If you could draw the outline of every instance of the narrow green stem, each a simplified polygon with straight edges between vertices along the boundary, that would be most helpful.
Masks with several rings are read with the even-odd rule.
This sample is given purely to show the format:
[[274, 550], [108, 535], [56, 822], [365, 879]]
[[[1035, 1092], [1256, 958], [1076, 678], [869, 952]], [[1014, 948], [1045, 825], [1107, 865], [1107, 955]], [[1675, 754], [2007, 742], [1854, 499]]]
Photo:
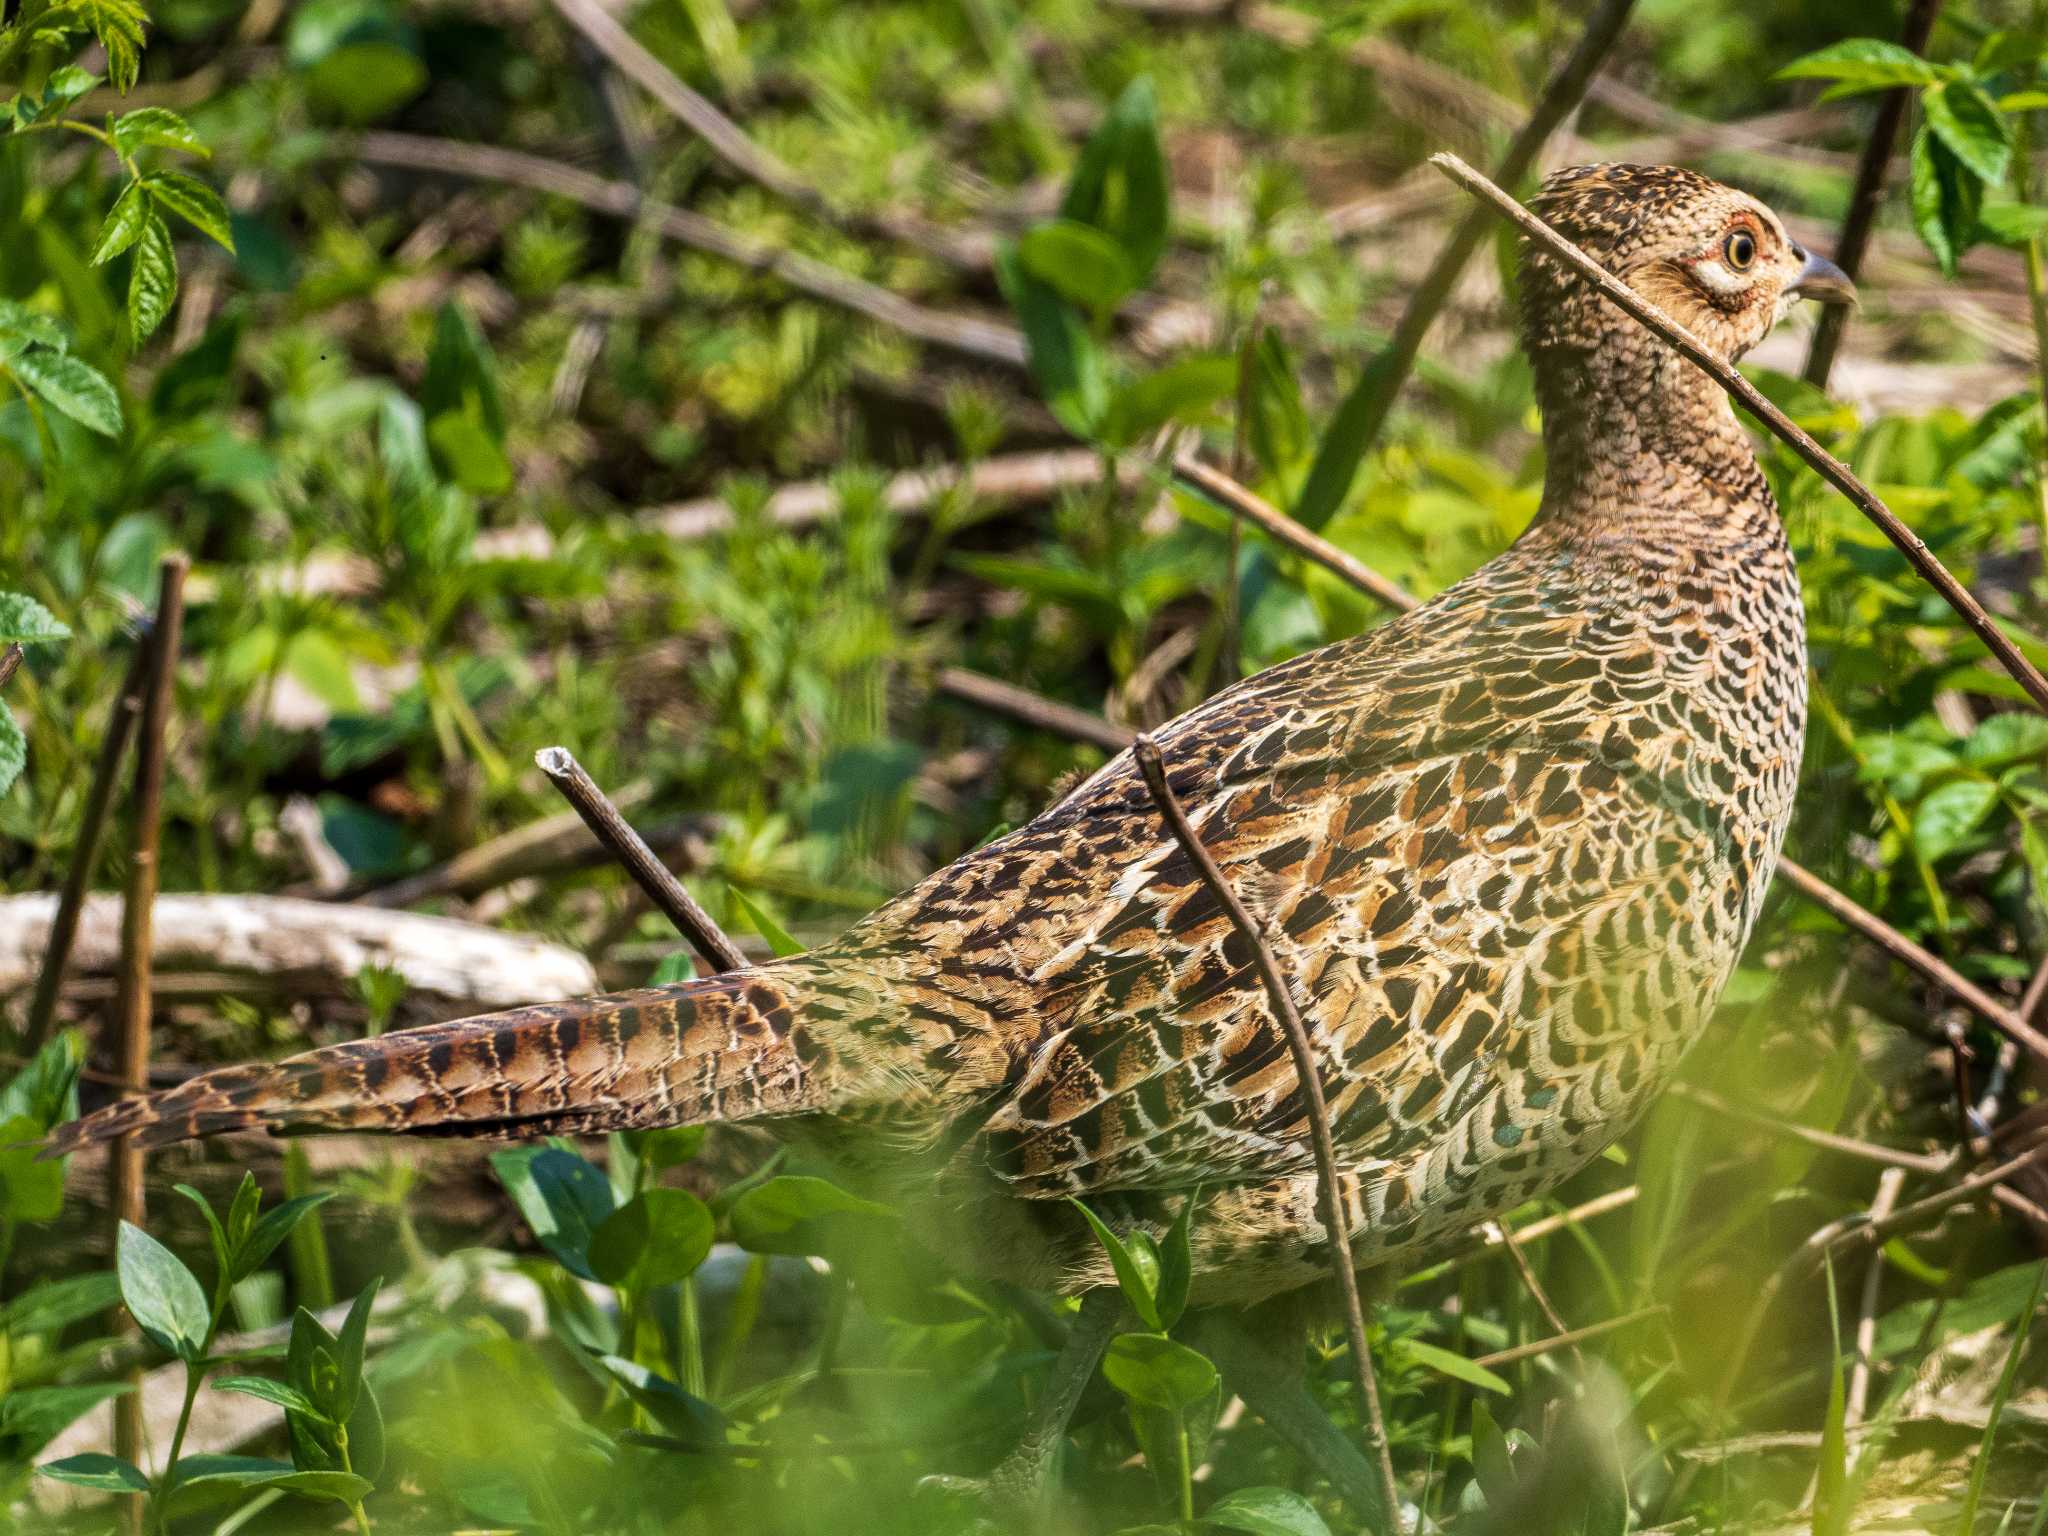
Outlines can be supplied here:
[[169, 1499], [176, 1486], [179, 1459], [198, 1391], [205, 1373], [203, 1358], [201, 1362], [187, 1362], [185, 1391], [164, 1470], [153, 1497], [155, 1527], [160, 1536], [168, 1530], [168, 1515]]
[[679, 1383], [687, 1391], [700, 1398], [706, 1396], [706, 1375], [698, 1297], [694, 1277], [685, 1277], [679, 1287], [677, 1343], [677, 1366]]
[[1191, 1447], [1184, 1413], [1176, 1409], [1176, 1424], [1179, 1482], [1179, 1516], [1183, 1525], [1191, 1525], [1194, 1520], [1192, 1482]]

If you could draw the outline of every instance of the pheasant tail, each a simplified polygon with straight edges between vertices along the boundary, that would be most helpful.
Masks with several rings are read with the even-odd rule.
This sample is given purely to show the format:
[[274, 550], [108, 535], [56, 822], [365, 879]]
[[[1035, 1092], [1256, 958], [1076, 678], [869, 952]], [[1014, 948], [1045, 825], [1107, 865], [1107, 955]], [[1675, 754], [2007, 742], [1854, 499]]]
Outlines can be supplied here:
[[283, 1061], [211, 1071], [163, 1093], [125, 1100], [55, 1131], [44, 1154], [58, 1157], [86, 1144], [132, 1134], [144, 1148], [233, 1130], [381, 1132], [527, 1136], [797, 1115], [834, 1107], [840, 1070], [835, 1054], [815, 1048], [800, 1024], [802, 972], [769, 966], [676, 985], [518, 1009], [325, 1047]]

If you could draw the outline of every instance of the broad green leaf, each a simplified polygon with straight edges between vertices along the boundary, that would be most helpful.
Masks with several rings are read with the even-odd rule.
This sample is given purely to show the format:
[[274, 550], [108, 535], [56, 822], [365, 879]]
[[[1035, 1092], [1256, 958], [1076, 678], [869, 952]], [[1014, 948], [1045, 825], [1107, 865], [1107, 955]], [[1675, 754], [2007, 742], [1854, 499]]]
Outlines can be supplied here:
[[62, 1212], [64, 1179], [62, 1162], [41, 1159], [35, 1144], [47, 1129], [36, 1117], [19, 1115], [0, 1123], [0, 1215], [13, 1222], [42, 1223], [54, 1220]]
[[592, 1234], [588, 1261], [599, 1279], [609, 1284], [639, 1291], [685, 1279], [698, 1268], [710, 1251], [716, 1227], [711, 1213], [701, 1200], [685, 1191], [660, 1187], [646, 1189], [611, 1214]]
[[1172, 1324], [1163, 1319], [1159, 1296], [1161, 1269], [1159, 1258], [1148, 1240], [1139, 1244], [1142, 1233], [1134, 1233], [1131, 1241], [1124, 1240], [1078, 1199], [1070, 1199], [1070, 1203], [1083, 1215], [1108, 1257], [1126, 1301], [1150, 1329], [1162, 1332]]
[[1962, 753], [1964, 760], [1976, 767], [1988, 770], [2023, 760], [2037, 759], [2048, 753], [2048, 719], [2030, 712], [2012, 711], [1994, 715], [1982, 722], [1963, 744]]
[[176, 113], [161, 107], [143, 107], [124, 114], [114, 121], [113, 135], [122, 155], [131, 157], [145, 147], [167, 148], [204, 157], [211, 152], [186, 121]]
[[178, 274], [175, 252], [169, 229], [159, 212], [149, 209], [132, 259], [126, 306], [135, 343], [139, 344], [153, 334], [168, 313], [177, 292]]
[[779, 1175], [742, 1193], [733, 1203], [728, 1214], [734, 1240], [749, 1252], [810, 1254], [818, 1251], [819, 1223], [841, 1216], [894, 1218], [889, 1208], [856, 1196], [823, 1179], [804, 1175]]
[[1123, 251], [1133, 288], [1148, 280], [1165, 247], [1169, 233], [1169, 180], [1158, 134], [1156, 93], [1148, 76], [1132, 79], [1085, 145], [1060, 206], [1061, 217], [1102, 229]]
[[1134, 285], [1133, 274], [1121, 247], [1108, 234], [1084, 223], [1063, 219], [1034, 226], [1017, 243], [1018, 260], [1026, 272], [1053, 288], [1062, 297], [1099, 317], [1109, 314]]
[[67, 1386], [15, 1387], [0, 1395], [0, 1434], [17, 1442], [13, 1452], [18, 1456], [32, 1454], [100, 1403], [135, 1390], [134, 1385], [120, 1380]]
[[1484, 1390], [1512, 1396], [1512, 1387], [1507, 1381], [1487, 1368], [1478, 1365], [1466, 1357], [1418, 1339], [1408, 1338], [1399, 1341], [1397, 1348], [1415, 1363]]
[[147, 1477], [131, 1463], [111, 1455], [96, 1453], [86, 1453], [43, 1464], [37, 1469], [44, 1475], [63, 1482], [103, 1491], [147, 1493], [150, 1486]]
[[1105, 1353], [1102, 1370], [1106, 1379], [1133, 1402], [1177, 1413], [1195, 1406], [1218, 1388], [1218, 1375], [1211, 1361], [1197, 1352], [1158, 1333], [1125, 1333], [1113, 1339]]
[[1987, 779], [1957, 779], [1934, 788], [1912, 810], [1914, 847], [1921, 857], [1932, 863], [1961, 845], [1989, 814], [1998, 801], [1998, 785]]
[[1943, 80], [1944, 71], [1897, 43], [1875, 38], [1852, 38], [1818, 49], [1778, 69], [1776, 79], [1816, 78], [1834, 81], [1847, 88], [1839, 94], [1904, 86], [1923, 86]]
[[1910, 158], [1910, 203], [1915, 228], [1947, 276], [1954, 277], [1958, 260], [1976, 235], [1984, 184], [1962, 163], [1926, 122], [1914, 135]]
[[1180, 359], [1129, 382], [1114, 394], [1103, 434], [1113, 447], [1135, 446], [1170, 421], [1196, 426], [1235, 391], [1237, 367], [1233, 359], [1215, 356], [1193, 356]]
[[578, 1155], [552, 1146], [539, 1149], [521, 1148], [495, 1153], [490, 1161], [537, 1238], [562, 1265], [583, 1279], [597, 1279], [588, 1262], [589, 1242], [596, 1229], [613, 1211], [614, 1201], [608, 1180], [600, 1170]]
[[1511, 1507], [1518, 1480], [1513, 1466], [1509, 1441], [1499, 1428], [1484, 1400], [1474, 1399], [1471, 1409], [1471, 1443], [1472, 1459], [1477, 1480], [1491, 1508], [1501, 1511]]
[[51, 351], [29, 351], [11, 359], [8, 366], [18, 378], [55, 409], [93, 431], [111, 437], [120, 434], [123, 416], [115, 389], [102, 374], [72, 355]]
[[69, 638], [71, 631], [36, 600], [24, 594], [0, 591], [0, 646], [18, 642], [26, 646], [55, 643]]
[[1027, 339], [1031, 374], [1048, 407], [1067, 430], [1084, 439], [1093, 439], [1107, 410], [1110, 396], [1108, 357], [1079, 314], [1055, 289], [1026, 271], [1014, 247], [1005, 247], [997, 257], [997, 277]]
[[234, 248], [229, 212], [218, 194], [207, 184], [187, 174], [170, 171], [157, 171], [144, 178], [143, 185], [158, 204], [178, 215], [231, 252]]
[[1394, 383], [1391, 362], [1383, 351], [1374, 356], [1339, 405], [1319, 443], [1306, 483], [1291, 512], [1295, 519], [1314, 531], [1320, 531], [1346, 500], [1368, 445], [1366, 434], [1379, 408], [1380, 397]]
[[1979, 212], [1979, 222], [1982, 233], [1993, 243], [2010, 247], [2022, 247], [2032, 240], [2048, 233], [2048, 208], [2014, 202], [1986, 202]]
[[2010, 129], [1989, 97], [1977, 85], [1954, 79], [1924, 93], [1923, 102], [1926, 123], [1956, 157], [1979, 180], [1993, 186], [2001, 185], [2006, 175], [2011, 155]]
[[1309, 1499], [1292, 1490], [1278, 1487], [1254, 1487], [1234, 1491], [1212, 1505], [1201, 1517], [1201, 1525], [1250, 1533], [1254, 1536], [1329, 1536], [1328, 1527]]
[[466, 308], [451, 300], [438, 310], [418, 402], [427, 421], [451, 413], [473, 412], [483, 431], [496, 443], [503, 444], [506, 422], [496, 375], [496, 361], [486, 339]]
[[60, 324], [51, 316], [29, 308], [13, 300], [0, 298], [0, 339], [11, 338], [45, 346], [61, 352], [69, 348], [69, 340]]
[[306, 1215], [334, 1196], [331, 1191], [296, 1197], [287, 1200], [258, 1219], [240, 1245], [234, 1260], [235, 1277], [238, 1281], [254, 1273]]
[[514, 470], [498, 439], [489, 432], [473, 402], [464, 409], [442, 412], [427, 423], [426, 437], [449, 478], [462, 489], [478, 495], [498, 495], [511, 488]]
[[310, 94], [358, 127], [390, 115], [420, 93], [429, 80], [425, 64], [409, 49], [387, 41], [373, 40], [347, 43], [321, 59], [306, 76]]
[[52, 1332], [107, 1310], [120, 1299], [118, 1276], [103, 1272], [44, 1282], [22, 1293], [0, 1309], [0, 1330], [17, 1335]]
[[667, 1433], [689, 1443], [709, 1447], [721, 1445], [728, 1440], [728, 1420], [714, 1405], [689, 1393], [674, 1382], [634, 1362], [615, 1355], [600, 1355], [597, 1362], [624, 1386], [635, 1402], [652, 1414]]
[[204, 1349], [211, 1320], [206, 1295], [187, 1267], [170, 1251], [138, 1227], [125, 1221], [120, 1224], [117, 1246], [117, 1266], [123, 1302], [143, 1332], [163, 1348], [189, 1361], [198, 1359]]
[[1200, 1201], [1200, 1189], [1196, 1188], [1184, 1196], [1182, 1205], [1160, 1248], [1157, 1292], [1158, 1326], [1162, 1331], [1170, 1331], [1179, 1320], [1186, 1306], [1192, 1282], [1191, 1230], [1193, 1218]]
[[117, 198], [100, 226], [89, 260], [96, 265], [102, 264], [126, 250], [140, 238], [152, 212], [150, 200], [140, 181], [130, 181]]

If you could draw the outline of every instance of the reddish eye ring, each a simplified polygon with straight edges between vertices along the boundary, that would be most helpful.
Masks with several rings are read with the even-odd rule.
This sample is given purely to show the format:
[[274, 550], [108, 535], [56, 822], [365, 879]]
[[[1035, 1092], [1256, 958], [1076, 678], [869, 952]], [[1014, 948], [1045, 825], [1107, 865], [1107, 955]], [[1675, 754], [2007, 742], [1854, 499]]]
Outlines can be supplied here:
[[1745, 271], [1753, 265], [1757, 252], [1755, 237], [1746, 230], [1738, 230], [1729, 234], [1723, 244], [1723, 255], [1727, 264], [1735, 271]]

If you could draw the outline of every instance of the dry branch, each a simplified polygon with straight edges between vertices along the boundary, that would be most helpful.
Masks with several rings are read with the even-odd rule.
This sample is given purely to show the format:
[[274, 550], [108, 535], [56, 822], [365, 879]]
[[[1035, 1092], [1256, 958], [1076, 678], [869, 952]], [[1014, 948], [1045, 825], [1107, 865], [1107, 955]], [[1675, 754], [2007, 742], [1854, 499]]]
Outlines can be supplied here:
[[746, 958], [634, 830], [571, 754], [560, 746], [539, 750], [534, 761], [569, 802], [588, 828], [715, 972], [745, 968]]
[[960, 667], [947, 667], [940, 672], [936, 681], [939, 692], [1068, 739], [1084, 742], [1113, 753], [1131, 744], [1135, 733], [1094, 713], [1044, 697], [1019, 686]]
[[[1850, 279], [1857, 278], [1884, 194], [1893, 152], [1915, 91], [1902, 85], [1884, 93], [1859, 162], [1849, 208], [1836, 244], [1834, 261]], [[1825, 390], [1850, 315], [1846, 308], [1831, 305], [1823, 310], [1811, 343], [1803, 375], [1806, 382]], [[1899, 40], [1902, 47], [1916, 55], [1924, 50], [1941, 7], [1941, 0], [1911, 0]]]
[[1578, 1344], [1664, 1314], [1669, 1309], [1660, 1303], [1577, 1329], [1563, 1330], [1551, 1336], [1475, 1358], [1471, 1363], [1481, 1368], [1490, 1369], [1543, 1355], [1562, 1348], [1577, 1349]]
[[110, 717], [105, 725], [80, 827], [43, 957], [23, 1036], [25, 1050], [33, 1055], [48, 1039], [81, 910], [96, 870], [102, 837], [118, 778], [141, 708], [152, 646], [146, 634], [137, 646]]
[[[540, 939], [451, 919], [286, 897], [242, 895], [173, 894], [158, 897], [148, 953], [152, 973], [186, 970], [259, 976], [280, 987], [303, 988], [342, 996], [365, 966], [381, 966], [402, 974], [412, 992], [453, 1005], [482, 1010], [581, 996], [598, 989], [590, 962], [574, 950]], [[25, 989], [36, 979], [57, 901], [47, 893], [0, 898], [0, 995]], [[103, 973], [114, 968], [119, 954], [120, 902], [112, 895], [87, 897], [79, 923], [74, 970]]]
[[15, 642], [9, 644], [4, 650], [0, 650], [0, 689], [3, 689], [12, 678], [24, 659], [25, 651], [21, 643]]
[[[184, 554], [171, 554], [160, 563], [158, 600], [150, 643], [140, 719], [127, 885], [120, 903], [117, 1003], [115, 1013], [117, 1069], [128, 1093], [147, 1092], [150, 1049], [152, 928], [160, 874], [158, 861], [168, 736], [182, 631], [182, 594], [189, 563]], [[144, 1154], [131, 1137], [121, 1136], [111, 1146], [109, 1166], [110, 1205], [117, 1248], [120, 1223], [142, 1225], [145, 1219]], [[116, 1402], [114, 1453], [132, 1463], [141, 1452], [142, 1426], [139, 1396], [133, 1393]], [[138, 1497], [122, 1500], [122, 1527], [139, 1531], [143, 1506]], [[134, 1320], [123, 1311], [116, 1326], [134, 1328]]]
[[1384, 1421], [1368, 1343], [1323, 1090], [1313, 1047], [1262, 923], [1244, 905], [1218, 867], [1172, 789], [1158, 747], [1150, 737], [1140, 735], [1132, 744], [1133, 756], [1154, 801], [1175, 840], [1249, 946], [1275, 1018], [1287, 1042], [1301, 1095], [1317, 1171], [1320, 1202], [1329, 1244], [1329, 1263], [1343, 1306], [1345, 1325], [1365, 1415], [1369, 1447], [1380, 1473], [1383, 1519], [1391, 1529], [1399, 1528], [1399, 1504]]
[[1465, 189], [1488, 202], [1551, 253], [1568, 264], [1607, 299], [1671, 345], [1701, 369], [1875, 524], [1911, 564], [1944, 598], [2038, 706], [2048, 713], [2048, 680], [2008, 639], [1988, 612], [1927, 548], [1926, 544], [1843, 464], [1767, 399], [1738, 370], [1457, 156], [1444, 153], [1432, 157], [1432, 163]]
[[797, 292], [865, 316], [921, 342], [985, 362], [1021, 369], [1027, 357], [1022, 332], [1000, 322], [933, 310], [807, 256], [749, 237], [706, 216], [645, 196], [629, 182], [607, 179], [546, 158], [490, 146], [379, 130], [334, 143], [334, 152], [378, 165], [502, 182], [567, 199], [601, 213], [646, 223], [681, 244], [781, 281]]

